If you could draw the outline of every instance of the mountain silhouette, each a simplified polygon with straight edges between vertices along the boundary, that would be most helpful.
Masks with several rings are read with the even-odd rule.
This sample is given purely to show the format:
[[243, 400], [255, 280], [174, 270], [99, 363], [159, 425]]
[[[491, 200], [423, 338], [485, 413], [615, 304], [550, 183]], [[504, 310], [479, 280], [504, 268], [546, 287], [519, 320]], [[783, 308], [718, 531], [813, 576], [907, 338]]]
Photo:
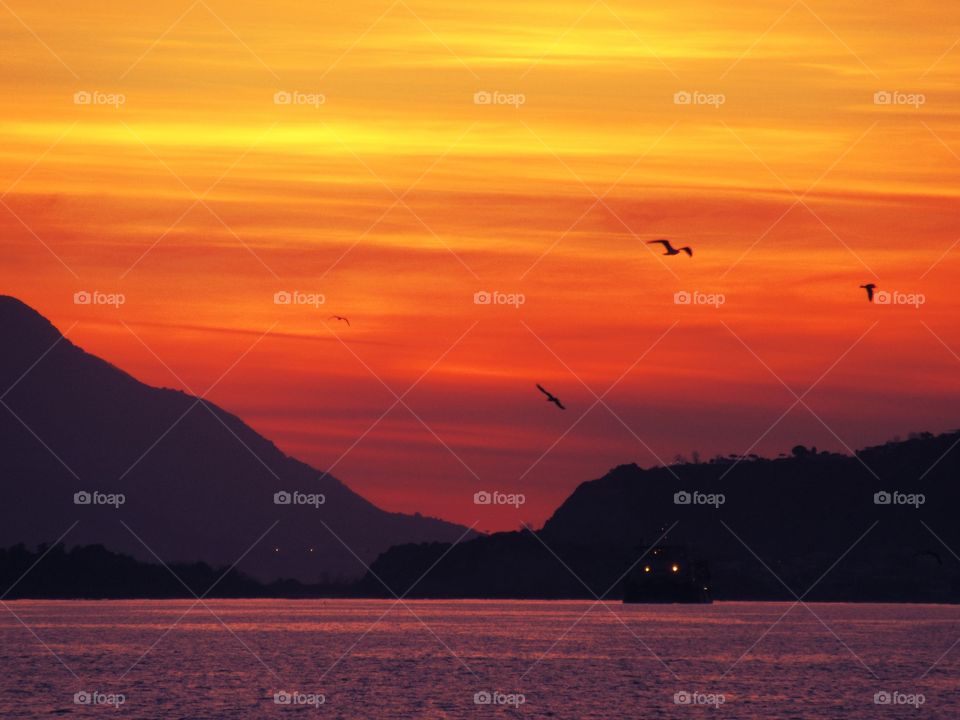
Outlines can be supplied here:
[[[62, 541], [68, 545], [99, 545], [147, 562], [203, 562], [219, 567], [239, 562], [237, 569], [262, 582], [285, 578], [306, 582], [361, 577], [366, 569], [353, 553], [367, 563], [394, 544], [457, 540], [467, 529], [438, 519], [382, 511], [336, 479], [285, 454], [235, 416], [205, 400], [177, 390], [149, 386], [71, 343], [44, 317], [15, 298], [0, 295], [0, 438], [0, 546], [54, 542], [70, 529]], [[275, 493], [296, 491], [307, 504], [275, 504]], [[76, 504], [75, 493], [98, 493], [89, 504]]]
[[[595, 598], [620, 599], [624, 574], [655, 544], [683, 547], [695, 561], [709, 563], [712, 595], [719, 599], [751, 599], [859, 601], [960, 602], [960, 524], [956, 523], [960, 501], [960, 430], [935, 436], [927, 433], [858, 451], [856, 456], [825, 453], [797, 445], [791, 456], [773, 460], [756, 457], [740, 460], [729, 458], [645, 469], [633, 464], [616, 467], [602, 478], [581, 484], [539, 530], [499, 533], [465, 542], [447, 552], [449, 545], [437, 542], [394, 547], [377, 559], [362, 586], [369, 592], [383, 592], [378, 577], [400, 595], [413, 586], [410, 597]], [[421, 574], [443, 557], [421, 581]]]
[[34, 551], [21, 544], [0, 550], [0, 585], [5, 588], [5, 599], [31, 598], [94, 599], [121, 598], [264, 598], [303, 598], [344, 596], [354, 589], [354, 583], [342, 584], [333, 583], [310, 585], [294, 580], [278, 580], [263, 584], [232, 567], [212, 567], [203, 562], [173, 563], [166, 567], [156, 562], [139, 561], [127, 555], [112, 552], [99, 545], [76, 545], [69, 549], [61, 543], [53, 546], [40, 545]]

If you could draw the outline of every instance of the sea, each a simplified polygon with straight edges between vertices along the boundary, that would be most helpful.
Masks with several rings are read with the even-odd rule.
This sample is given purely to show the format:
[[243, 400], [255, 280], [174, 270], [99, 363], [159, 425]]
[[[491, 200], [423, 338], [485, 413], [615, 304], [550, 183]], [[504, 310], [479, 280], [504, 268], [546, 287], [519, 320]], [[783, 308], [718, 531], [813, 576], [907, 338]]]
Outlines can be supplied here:
[[255, 600], [59, 601], [0, 601], [0, 718], [148, 718], [152, 720], [279, 718], [469, 718], [523, 716], [539, 718], [798, 718], [960, 718], [960, 606], [897, 604], [833, 604], [718, 602], [711, 605], [624, 605], [617, 602], [426, 600]]

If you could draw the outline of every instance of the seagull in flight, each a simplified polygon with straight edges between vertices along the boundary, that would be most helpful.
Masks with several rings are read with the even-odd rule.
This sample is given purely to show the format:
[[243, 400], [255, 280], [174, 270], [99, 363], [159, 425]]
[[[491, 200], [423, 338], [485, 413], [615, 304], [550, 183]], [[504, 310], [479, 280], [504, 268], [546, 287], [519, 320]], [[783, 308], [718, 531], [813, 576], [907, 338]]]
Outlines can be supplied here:
[[342, 316], [336, 315], [334, 315], [327, 319], [332, 319], [345, 322], [350, 327], [350, 323], [348, 318]]
[[566, 409], [559, 399], [544, 388], [539, 384], [535, 385], [546, 397], [547, 402], [551, 402], [555, 404], [562, 410]]
[[874, 296], [874, 291], [877, 285], [873, 283], [868, 283], [859, 287], [865, 289], [867, 294], [868, 300], [869, 302], [873, 302]]
[[648, 244], [662, 244], [665, 251], [663, 254], [670, 256], [677, 255], [684, 251], [687, 255], [692, 257], [693, 253], [692, 249], [687, 246], [682, 247], [678, 249], [673, 247], [670, 241], [666, 239], [656, 239], [658, 240], [649, 241]]

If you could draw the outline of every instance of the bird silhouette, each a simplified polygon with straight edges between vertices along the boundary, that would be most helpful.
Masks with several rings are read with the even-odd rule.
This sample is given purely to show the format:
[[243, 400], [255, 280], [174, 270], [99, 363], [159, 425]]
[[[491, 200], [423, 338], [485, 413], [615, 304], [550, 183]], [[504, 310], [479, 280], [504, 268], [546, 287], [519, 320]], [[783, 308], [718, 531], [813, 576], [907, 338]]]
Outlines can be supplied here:
[[873, 283], [869, 283], [860, 286], [860, 288], [865, 289], [867, 294], [868, 300], [869, 302], [873, 302], [874, 296], [874, 291], [877, 285]]
[[649, 242], [648, 244], [659, 244], [663, 245], [665, 252], [662, 254], [670, 256], [677, 255], [681, 252], [685, 252], [692, 257], [693, 253], [692, 249], [687, 246], [682, 247], [678, 249], [673, 247], [670, 241], [666, 239], [657, 239]]
[[342, 316], [336, 315], [334, 315], [327, 319], [333, 319], [346, 322], [347, 325], [350, 326], [350, 322], [348, 318]]
[[535, 385], [546, 397], [547, 402], [553, 403], [557, 405], [559, 409], [564, 410], [566, 409], [559, 399], [544, 388], [539, 384]]

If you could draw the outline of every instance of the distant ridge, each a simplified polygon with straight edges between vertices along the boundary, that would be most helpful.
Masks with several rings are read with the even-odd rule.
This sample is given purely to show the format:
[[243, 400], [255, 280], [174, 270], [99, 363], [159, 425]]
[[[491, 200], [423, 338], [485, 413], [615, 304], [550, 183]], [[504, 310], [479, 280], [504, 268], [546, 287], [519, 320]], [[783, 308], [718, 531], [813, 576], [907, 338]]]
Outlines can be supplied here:
[[[201, 561], [227, 567], [242, 558], [238, 569], [263, 582], [283, 577], [307, 582], [360, 576], [366, 571], [354, 552], [366, 563], [396, 543], [457, 539], [474, 535], [461, 526], [436, 519], [382, 511], [337, 480], [285, 454], [233, 414], [181, 391], [148, 386], [107, 362], [78, 348], [41, 314], [16, 298], [0, 295], [0, 393], [12, 412], [0, 405], [0, 546], [53, 542], [72, 526], [63, 541], [69, 546], [99, 544], [145, 561], [186, 562]], [[75, 505], [74, 493], [82, 491], [125, 495], [123, 505]], [[312, 505], [274, 504], [274, 494], [282, 490], [324, 497], [325, 503]]]
[[[695, 559], [709, 562], [713, 597], [720, 599], [754, 599], [846, 601], [960, 602], [960, 430], [939, 435], [920, 433], [908, 440], [863, 449], [854, 456], [818, 452], [798, 445], [790, 458], [736, 461], [728, 459], [643, 469], [633, 464], [616, 467], [602, 478], [581, 484], [536, 534], [530, 531], [494, 534], [457, 545], [413, 590], [412, 597], [595, 598], [593, 594], [615, 600], [621, 598], [623, 574], [642, 561], [643, 555], [656, 541], [685, 547]], [[406, 591], [448, 548], [443, 543], [395, 546], [375, 562], [372, 570], [398, 593]], [[379, 584], [371, 575], [363, 586], [373, 593]]]

